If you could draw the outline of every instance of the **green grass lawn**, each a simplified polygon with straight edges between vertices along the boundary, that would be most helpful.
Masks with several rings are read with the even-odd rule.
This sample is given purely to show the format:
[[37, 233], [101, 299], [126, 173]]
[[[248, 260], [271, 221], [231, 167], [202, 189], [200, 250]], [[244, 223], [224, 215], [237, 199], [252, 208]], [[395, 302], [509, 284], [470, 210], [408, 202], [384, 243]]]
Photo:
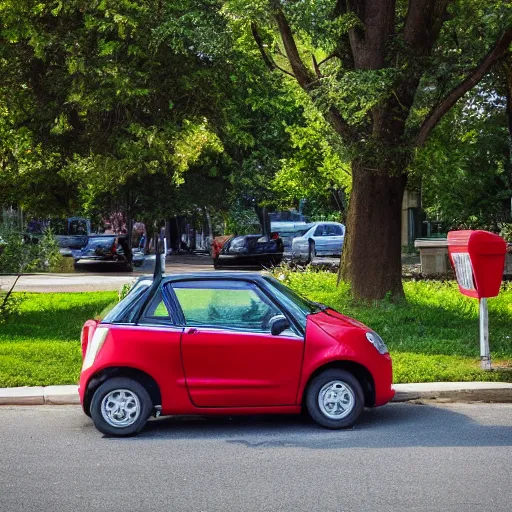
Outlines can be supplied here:
[[[476, 300], [463, 297], [453, 282], [405, 282], [407, 303], [398, 304], [382, 301], [370, 306], [352, 303], [345, 285], [336, 288], [336, 275], [321, 272], [317, 273], [286, 273], [284, 282], [303, 295], [331, 306], [362, 321], [379, 333], [385, 340], [393, 357], [395, 382], [461, 381], [478, 380], [501, 380], [512, 381], [512, 286], [506, 285], [498, 298], [489, 300], [490, 345], [494, 364], [498, 369], [492, 372], [482, 372], [479, 367], [478, 304]], [[115, 292], [24, 294], [20, 315], [10, 317], [6, 323], [0, 325], [0, 387], [30, 385], [68, 384], [77, 382], [81, 363], [79, 336], [84, 320], [97, 316], [108, 304], [118, 299]]]
[[23, 294], [25, 299], [21, 306], [20, 315], [10, 317], [6, 323], [0, 325], [0, 387], [32, 385], [70, 384], [77, 382], [81, 365], [80, 332], [84, 322], [100, 313], [108, 304], [117, 299], [117, 292], [95, 292], [93, 293], [39, 293]]

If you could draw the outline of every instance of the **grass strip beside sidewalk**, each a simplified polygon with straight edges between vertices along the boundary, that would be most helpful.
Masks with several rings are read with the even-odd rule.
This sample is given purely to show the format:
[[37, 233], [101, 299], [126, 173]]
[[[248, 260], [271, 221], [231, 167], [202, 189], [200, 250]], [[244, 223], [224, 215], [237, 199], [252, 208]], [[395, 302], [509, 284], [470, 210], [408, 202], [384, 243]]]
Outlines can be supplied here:
[[[336, 275], [323, 272], [287, 272], [282, 275], [283, 281], [302, 295], [334, 307], [345, 314], [355, 317], [372, 328], [384, 338], [393, 357], [395, 382], [474, 381], [484, 380], [512, 382], [512, 286], [506, 285], [498, 298], [489, 300], [490, 343], [493, 363], [498, 370], [484, 373], [479, 367], [478, 301], [461, 296], [454, 282], [405, 282], [407, 303], [397, 304], [384, 300], [370, 306], [352, 303], [344, 283], [336, 289]], [[14, 315], [0, 327], [0, 387], [32, 385], [72, 384], [77, 382], [81, 365], [80, 330], [85, 320], [96, 316], [109, 304], [118, 299], [115, 292], [25, 294], [19, 317]]]
[[73, 384], [78, 380], [81, 364], [80, 334], [83, 323], [88, 319], [96, 316], [111, 302], [117, 300], [117, 292], [93, 292], [89, 293], [32, 293], [20, 294], [24, 299], [21, 306], [19, 315], [9, 317], [8, 321], [0, 326], [0, 387]]

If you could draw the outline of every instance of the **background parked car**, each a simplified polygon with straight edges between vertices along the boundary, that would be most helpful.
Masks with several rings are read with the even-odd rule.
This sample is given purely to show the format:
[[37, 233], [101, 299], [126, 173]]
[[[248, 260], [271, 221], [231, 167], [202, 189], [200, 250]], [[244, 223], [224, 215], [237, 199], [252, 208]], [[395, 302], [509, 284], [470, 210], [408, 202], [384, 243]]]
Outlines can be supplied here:
[[292, 242], [295, 237], [302, 236], [312, 225], [311, 223], [307, 223], [303, 221], [280, 221], [276, 222], [271, 222], [271, 231], [278, 233], [279, 237], [283, 241], [284, 255], [285, 258], [291, 258]]
[[277, 233], [271, 233], [269, 237], [259, 234], [242, 235], [228, 237], [222, 244], [216, 238], [212, 248], [213, 262], [216, 269], [226, 265], [237, 266], [267, 266], [277, 265], [282, 261], [283, 253], [283, 243]]
[[339, 256], [341, 255], [345, 234], [345, 227], [343, 224], [334, 222], [320, 222], [311, 224], [305, 233], [300, 236], [294, 238], [292, 242], [292, 260], [309, 262], [316, 256]]
[[114, 235], [93, 235], [89, 236], [86, 246], [82, 250], [73, 251], [74, 264], [86, 261], [102, 262], [108, 264], [115, 264], [127, 271], [133, 271], [133, 255], [130, 242], [128, 235]]
[[89, 219], [78, 217], [71, 217], [66, 219], [54, 219], [40, 220], [32, 219], [29, 223], [26, 231], [23, 236], [26, 243], [38, 243], [43, 234], [43, 231], [48, 228], [51, 229], [58, 244], [60, 249], [61, 256], [72, 256], [74, 250], [80, 250], [86, 246], [88, 236], [91, 232], [91, 227]]

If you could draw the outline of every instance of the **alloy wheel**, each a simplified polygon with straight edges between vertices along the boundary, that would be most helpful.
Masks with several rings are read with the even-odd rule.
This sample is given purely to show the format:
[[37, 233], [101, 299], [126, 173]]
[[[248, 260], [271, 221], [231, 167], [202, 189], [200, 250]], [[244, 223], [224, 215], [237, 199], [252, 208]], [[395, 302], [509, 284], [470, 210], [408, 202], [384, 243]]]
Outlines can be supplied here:
[[350, 386], [339, 380], [335, 380], [327, 383], [321, 388], [318, 394], [318, 405], [321, 412], [329, 419], [338, 420], [345, 418], [352, 412], [356, 402], [355, 395]]
[[117, 428], [127, 427], [133, 425], [138, 419], [141, 413], [141, 405], [138, 396], [133, 392], [127, 389], [116, 389], [109, 392], [103, 399], [101, 403], [101, 413], [105, 421], [110, 425]]

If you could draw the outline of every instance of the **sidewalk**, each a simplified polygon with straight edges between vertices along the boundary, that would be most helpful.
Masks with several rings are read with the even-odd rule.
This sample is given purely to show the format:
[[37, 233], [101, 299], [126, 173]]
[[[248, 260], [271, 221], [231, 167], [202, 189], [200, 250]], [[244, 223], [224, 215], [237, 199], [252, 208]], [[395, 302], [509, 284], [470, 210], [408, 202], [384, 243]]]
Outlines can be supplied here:
[[[492, 382], [435, 382], [428, 383], [395, 384], [396, 395], [393, 402], [401, 402], [413, 400], [434, 400], [439, 399], [444, 402], [459, 402], [477, 401], [503, 403], [512, 403], [512, 383]], [[67, 385], [63, 386], [46, 386], [7, 388], [0, 388], [0, 405], [73, 405], [80, 404], [76, 385]]]

